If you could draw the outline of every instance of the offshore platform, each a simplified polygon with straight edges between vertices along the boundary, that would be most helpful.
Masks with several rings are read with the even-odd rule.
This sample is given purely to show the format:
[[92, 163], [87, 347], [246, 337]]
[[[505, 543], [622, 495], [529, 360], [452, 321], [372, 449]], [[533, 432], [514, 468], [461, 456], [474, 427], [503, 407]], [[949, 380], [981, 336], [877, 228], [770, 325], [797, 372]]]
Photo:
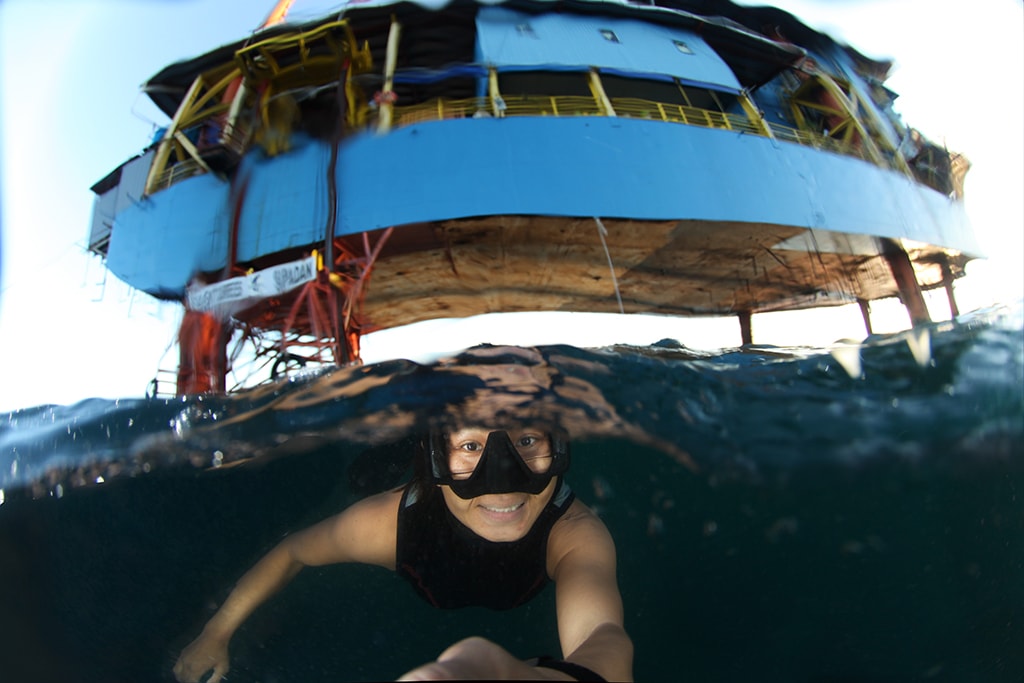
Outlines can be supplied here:
[[955, 316], [952, 284], [968, 260], [981, 255], [965, 215], [961, 194], [968, 162], [904, 124], [892, 107], [896, 95], [883, 85], [892, 63], [872, 60], [774, 7], [743, 7], [724, 0], [657, 0], [653, 4], [611, 0], [423, 0], [417, 1], [351, 0], [310, 22], [288, 23], [283, 0], [257, 32], [193, 58], [167, 66], [142, 88], [171, 121], [150, 144], [92, 187], [97, 197], [88, 246], [119, 279], [153, 296], [181, 302], [180, 363], [173, 383], [176, 393], [224, 392], [231, 365], [245, 352], [274, 378], [302, 365], [357, 363], [361, 334], [428, 319], [514, 311], [573, 311], [738, 316], [744, 342], [750, 343], [753, 313], [860, 303], [870, 332], [869, 301], [898, 295], [915, 324], [929, 320], [921, 290], [945, 286]]

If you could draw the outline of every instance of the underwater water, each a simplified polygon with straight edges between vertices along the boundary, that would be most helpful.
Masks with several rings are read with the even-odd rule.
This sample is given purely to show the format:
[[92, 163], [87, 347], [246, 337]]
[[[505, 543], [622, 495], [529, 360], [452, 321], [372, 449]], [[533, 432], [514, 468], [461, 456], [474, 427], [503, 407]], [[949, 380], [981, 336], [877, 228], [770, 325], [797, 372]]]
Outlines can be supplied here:
[[[1019, 308], [984, 311], [910, 333], [871, 338], [863, 346], [832, 350], [750, 347], [709, 355], [667, 341], [647, 348], [481, 347], [430, 365], [401, 361], [321, 372], [226, 397], [87, 401], [68, 407], [42, 406], [0, 416], [0, 677], [5, 681], [168, 681], [176, 658], [245, 570], [285, 534], [403, 481], [411, 455], [410, 439], [434, 426], [530, 421], [558, 425], [572, 435], [572, 466], [567, 476], [579, 498], [599, 512], [616, 541], [627, 628], [636, 645], [636, 680], [855, 682], [906, 681], [1008, 682], [1024, 680], [1024, 319]], [[396, 576], [377, 567], [337, 566], [306, 570], [246, 622], [233, 639], [231, 682], [391, 680], [467, 635], [485, 635], [521, 657], [559, 653], [552, 586], [525, 607], [506, 612], [432, 609]]]

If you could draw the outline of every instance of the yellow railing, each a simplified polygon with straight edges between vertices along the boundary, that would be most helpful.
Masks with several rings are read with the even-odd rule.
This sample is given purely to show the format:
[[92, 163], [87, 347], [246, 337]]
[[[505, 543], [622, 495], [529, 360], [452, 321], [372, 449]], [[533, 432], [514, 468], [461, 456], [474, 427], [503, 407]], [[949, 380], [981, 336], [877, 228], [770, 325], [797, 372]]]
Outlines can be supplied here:
[[504, 98], [504, 116], [511, 116], [598, 116], [606, 114], [592, 96], [510, 96]]
[[155, 176], [149, 189], [150, 194], [165, 189], [178, 182], [194, 176], [206, 173], [206, 169], [201, 166], [195, 159], [187, 159], [186, 160], [167, 166], [162, 172]]
[[[497, 105], [488, 97], [453, 100], [437, 99], [414, 105], [394, 108], [396, 126], [446, 119], [488, 116], [600, 116], [605, 114], [596, 100], [589, 97], [559, 96], [517, 96], [504, 98]], [[621, 117], [660, 121], [726, 130], [761, 136], [765, 135], [761, 126], [744, 114], [726, 113], [688, 106], [631, 98], [610, 98], [616, 116]], [[872, 161], [863, 149], [826, 135], [772, 123], [765, 122], [776, 139], [822, 150]]]
[[844, 155], [856, 157], [867, 161], [871, 161], [864, 150], [823, 134], [793, 128], [773, 123], [769, 124], [773, 134], [777, 139]]
[[745, 115], [719, 112], [688, 106], [664, 103], [632, 98], [612, 98], [611, 102], [617, 116], [681, 123], [698, 126], [730, 130], [761, 135], [761, 129]]
[[[394, 127], [439, 120], [504, 116], [548, 116], [561, 117], [584, 116], [602, 116], [606, 114], [594, 98], [582, 96], [513, 96], [495, 101], [488, 97], [457, 99], [436, 98], [427, 102], [406, 106], [394, 106]], [[616, 116], [683, 124], [763, 136], [763, 129], [746, 115], [707, 110], [695, 107], [631, 98], [610, 98]], [[767, 123], [776, 139], [849, 156], [853, 156], [870, 161], [863, 150], [825, 135], [771, 123]], [[180, 180], [206, 172], [197, 161], [187, 158], [166, 168], [153, 182], [151, 191], [165, 188]], [[232, 140], [224, 140], [224, 147], [240, 155], [245, 146], [246, 131], [236, 130]]]
[[[497, 106], [487, 97], [458, 100], [435, 99], [421, 104], [394, 107], [396, 126], [437, 120], [497, 115], [502, 116], [601, 116], [606, 114], [594, 98], [583, 96], [517, 96], [504, 98]], [[719, 112], [692, 107], [630, 98], [612, 98], [611, 103], [617, 116], [679, 123], [763, 135], [761, 129], [745, 115]]]
[[151, 183], [150, 192], [155, 192], [168, 187], [179, 181], [208, 172], [211, 166], [203, 165], [208, 163], [216, 168], [224, 164], [233, 165], [226, 160], [231, 157], [236, 161], [241, 158], [248, 144], [249, 131], [247, 125], [238, 124], [230, 131], [225, 131], [220, 128], [220, 124], [209, 121], [204, 125], [213, 126], [207, 134], [215, 141], [205, 144], [201, 143], [197, 150], [201, 158], [197, 159], [182, 152], [174, 155], [176, 159], [168, 163], [162, 172], [155, 175]]
[[407, 125], [429, 121], [486, 116], [492, 115], [493, 111], [488, 98], [472, 98], [453, 100], [439, 98], [424, 103], [408, 106], [394, 106], [393, 120], [394, 126]]
[[[606, 113], [594, 98], [586, 96], [513, 96], [503, 98], [497, 105], [486, 97], [457, 100], [436, 99], [422, 104], [394, 108], [396, 125], [419, 123], [427, 121], [496, 115], [503, 116], [602, 116]], [[687, 106], [630, 98], [611, 98], [611, 104], [617, 116], [679, 123], [763, 135], [761, 129], [745, 115], [719, 112]]]
[[440, 98], [416, 105], [394, 107], [394, 125], [399, 126], [438, 120], [492, 116], [597, 116], [605, 114], [593, 98], [585, 96], [568, 96], [562, 97], [540, 96], [514, 96], [501, 99], [497, 103], [486, 97], [450, 100]]

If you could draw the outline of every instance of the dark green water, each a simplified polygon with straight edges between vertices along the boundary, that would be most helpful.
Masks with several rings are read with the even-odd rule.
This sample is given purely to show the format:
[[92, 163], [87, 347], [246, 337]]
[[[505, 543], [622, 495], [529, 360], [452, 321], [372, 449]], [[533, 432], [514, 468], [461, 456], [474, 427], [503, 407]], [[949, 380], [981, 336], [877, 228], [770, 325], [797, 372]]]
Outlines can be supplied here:
[[[430, 424], [491, 414], [558, 421], [574, 435], [571, 483], [580, 498], [598, 510], [616, 541], [627, 628], [636, 645], [637, 680], [862, 682], [901, 681], [1007, 682], [1024, 680], [1024, 333], [1019, 314], [1002, 312], [930, 329], [929, 359], [919, 365], [899, 338], [876, 339], [860, 350], [862, 373], [852, 377], [828, 354], [757, 348], [706, 357], [675, 347], [589, 351], [565, 347], [487, 352], [436, 367], [397, 363], [315, 377], [240, 397], [184, 401], [91, 402], [65, 408], [42, 407], [10, 414], [0, 432], [0, 634], [0, 677], [5, 681], [169, 681], [172, 662], [241, 574], [287, 531], [312, 523], [398, 481], [409, 452], [400, 439]], [[248, 621], [233, 640], [231, 681], [335, 681], [392, 679], [467, 635], [486, 635], [523, 658], [558, 651], [551, 586], [531, 604], [511, 612], [433, 610], [390, 572], [368, 567], [340, 566], [306, 571]]]

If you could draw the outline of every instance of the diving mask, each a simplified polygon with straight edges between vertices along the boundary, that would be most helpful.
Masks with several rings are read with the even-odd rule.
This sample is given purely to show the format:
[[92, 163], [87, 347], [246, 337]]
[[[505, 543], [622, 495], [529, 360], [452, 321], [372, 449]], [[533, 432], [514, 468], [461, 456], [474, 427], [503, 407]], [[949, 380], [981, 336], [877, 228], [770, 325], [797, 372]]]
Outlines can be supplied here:
[[515, 444], [506, 430], [490, 431], [477, 459], [470, 455], [458, 458], [457, 471], [452, 471], [452, 451], [447, 434], [440, 432], [431, 433], [429, 448], [432, 478], [435, 483], [448, 485], [459, 498], [470, 499], [484, 495], [517, 492], [537, 494], [544, 490], [553, 478], [564, 473], [569, 468], [569, 441], [560, 435], [552, 434], [538, 441], [533, 436], [521, 437]]

